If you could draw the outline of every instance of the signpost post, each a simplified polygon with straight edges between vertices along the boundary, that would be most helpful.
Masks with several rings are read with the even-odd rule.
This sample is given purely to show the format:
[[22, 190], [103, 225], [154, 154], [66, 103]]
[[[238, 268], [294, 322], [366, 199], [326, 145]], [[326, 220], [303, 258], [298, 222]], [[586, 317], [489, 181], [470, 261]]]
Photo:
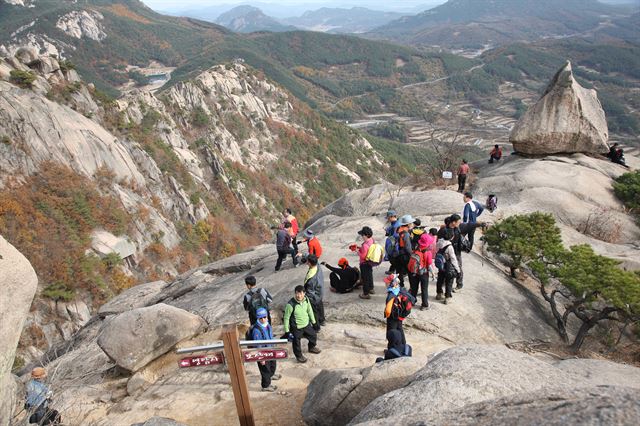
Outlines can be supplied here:
[[[220, 352], [210, 353], [205, 355], [184, 357], [179, 362], [179, 367], [184, 368], [205, 366], [225, 363], [228, 367], [235, 401], [239, 419], [241, 426], [255, 426], [249, 395], [249, 391], [243, 362], [252, 362], [270, 360], [280, 360], [288, 358], [288, 349], [273, 347], [272, 345], [288, 343], [286, 339], [251, 341], [240, 340], [235, 323], [223, 327], [222, 336], [223, 342], [210, 345], [178, 349], [176, 353], [181, 354], [224, 349], [224, 354]], [[241, 350], [242, 346], [254, 347], [258, 345], [268, 345], [272, 347], [255, 349]]]

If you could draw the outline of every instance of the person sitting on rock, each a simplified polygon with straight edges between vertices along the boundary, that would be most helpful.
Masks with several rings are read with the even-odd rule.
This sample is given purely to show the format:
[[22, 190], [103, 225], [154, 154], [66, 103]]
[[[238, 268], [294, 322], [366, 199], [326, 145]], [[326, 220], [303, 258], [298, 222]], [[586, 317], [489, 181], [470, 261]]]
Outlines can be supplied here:
[[608, 153], [606, 156], [613, 162], [616, 157], [619, 144], [618, 143], [614, 143], [610, 148]]
[[276, 236], [276, 246], [278, 257], [275, 267], [276, 272], [280, 270], [282, 263], [288, 255], [291, 255], [294, 267], [298, 267], [298, 258], [296, 255], [294, 248], [292, 248], [292, 239], [290, 229], [291, 231], [292, 224], [289, 222], [285, 222], [279, 229]]
[[616, 149], [616, 153], [614, 158], [612, 161], [617, 164], [624, 166], [625, 168], [629, 168], [629, 167], [626, 163], [624, 156], [624, 152], [622, 148]]
[[315, 317], [317, 321], [314, 327], [316, 331], [320, 331], [320, 327], [325, 325], [325, 319], [323, 301], [324, 279], [322, 269], [318, 267], [318, 259], [315, 255], [311, 254], [307, 256], [308, 271], [304, 283], [305, 292], [312, 306]]
[[313, 325], [315, 325], [316, 321], [311, 304], [307, 297], [303, 286], [299, 285], [294, 288], [295, 296], [289, 301], [285, 307], [283, 320], [285, 335], [292, 343], [294, 354], [298, 362], [305, 363], [308, 359], [302, 355], [301, 340], [304, 336], [308, 341], [308, 349], [309, 353], [318, 354], [322, 351], [317, 346], [317, 335]]
[[324, 262], [321, 262], [322, 265], [328, 268], [331, 272], [329, 276], [330, 280], [331, 291], [339, 293], [347, 293], [352, 291], [358, 284], [360, 277], [360, 273], [358, 269], [350, 266], [346, 258], [340, 258], [338, 261], [338, 268], [334, 267]]
[[31, 379], [26, 386], [26, 397], [25, 408], [30, 415], [29, 420], [30, 424], [47, 425], [51, 424], [56, 425], [62, 424], [61, 417], [58, 411], [50, 408], [49, 406], [52, 396], [52, 392], [44, 382], [47, 375], [46, 370], [41, 367], [35, 367], [31, 373]]
[[403, 329], [403, 320], [410, 314], [412, 307], [416, 300], [413, 296], [400, 286], [399, 278], [394, 273], [385, 277], [384, 282], [388, 285], [387, 290], [387, 295], [385, 303], [384, 318], [385, 316], [387, 327], [387, 334], [391, 330], [396, 330], [400, 332], [402, 345], [406, 344], [406, 341]]
[[269, 323], [271, 323], [269, 304], [274, 300], [267, 290], [263, 288], [256, 288], [257, 284], [255, 276], [251, 275], [245, 277], [245, 284], [248, 291], [244, 296], [243, 301], [243, 306], [246, 312], [248, 310], [250, 324], [255, 324], [257, 321], [257, 312], [260, 308], [264, 308], [267, 310]]
[[501, 159], [502, 155], [502, 148], [497, 144], [496, 144], [490, 153], [490, 157], [489, 162], [491, 164], [495, 162], [493, 161], [498, 161]]
[[384, 350], [384, 358], [380, 357], [376, 359], [376, 362], [382, 362], [382, 361], [394, 359], [402, 357], [412, 357], [412, 347], [408, 344], [402, 344], [402, 334], [397, 330], [391, 330], [387, 332], [387, 340], [388, 344], [387, 349]]
[[[263, 340], [272, 340], [274, 339], [272, 327], [268, 320], [268, 311], [261, 307], [257, 312], [257, 322], [252, 325], [249, 331], [249, 334], [252, 340], [256, 341]], [[271, 360], [267, 361], [260, 361], [257, 363], [261, 376], [261, 385], [262, 391], [271, 392], [278, 390], [276, 386], [271, 384], [271, 380], [278, 380], [281, 378], [281, 374], [276, 374], [276, 369], [277, 365], [275, 360]], [[256, 347], [260, 348], [269, 347], [269, 345], [259, 345]]]
[[[311, 229], [306, 229], [303, 234], [303, 241], [307, 243], [308, 249], [308, 255], [315, 255], [317, 259], [320, 259], [322, 252], [322, 248], [320, 242]], [[301, 256], [300, 252], [297, 256]]]

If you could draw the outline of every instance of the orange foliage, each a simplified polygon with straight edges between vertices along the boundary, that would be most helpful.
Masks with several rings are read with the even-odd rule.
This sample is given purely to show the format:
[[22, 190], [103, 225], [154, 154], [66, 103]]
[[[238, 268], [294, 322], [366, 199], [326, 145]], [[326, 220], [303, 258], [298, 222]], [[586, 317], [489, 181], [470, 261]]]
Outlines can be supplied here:
[[131, 10], [125, 5], [121, 4], [115, 4], [105, 8], [114, 14], [118, 16], [124, 17], [143, 24], [151, 24], [152, 22], [142, 16], [137, 14]]

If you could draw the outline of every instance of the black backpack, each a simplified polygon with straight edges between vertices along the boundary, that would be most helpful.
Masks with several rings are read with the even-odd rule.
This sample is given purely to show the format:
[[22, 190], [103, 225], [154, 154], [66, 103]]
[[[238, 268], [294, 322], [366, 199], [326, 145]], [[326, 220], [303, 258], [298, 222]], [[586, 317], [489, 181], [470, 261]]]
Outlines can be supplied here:
[[[289, 322], [289, 329], [291, 333], [295, 329], [297, 329], [295, 318], [295, 310], [298, 304], [294, 297], [293, 298], [289, 300], [288, 304], [292, 306], [292, 311]], [[283, 319], [284, 317], [284, 312], [283, 314]], [[285, 308], [286, 310], [286, 305]]]
[[268, 312], [269, 310], [268, 302], [262, 293], [262, 289], [257, 289], [251, 292], [251, 297], [249, 301], [249, 308], [253, 318], [257, 318], [257, 310], [261, 308], [265, 308]]

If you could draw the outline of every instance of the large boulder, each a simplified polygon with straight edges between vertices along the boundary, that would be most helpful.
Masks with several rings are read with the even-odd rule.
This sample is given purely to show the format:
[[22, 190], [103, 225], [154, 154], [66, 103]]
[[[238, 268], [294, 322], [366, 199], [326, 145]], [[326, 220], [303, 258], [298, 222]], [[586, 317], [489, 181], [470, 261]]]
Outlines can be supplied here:
[[571, 64], [567, 62], [556, 74], [538, 102], [528, 110], [525, 114], [516, 124], [510, 136], [510, 140], [516, 152], [534, 155], [544, 155], [560, 153], [583, 153], [600, 154], [608, 152], [608, 129], [603, 109], [597, 97], [596, 91], [583, 88], [575, 79], [572, 72]]
[[137, 285], [124, 291], [99, 308], [98, 314], [103, 317], [109, 315], [117, 314], [134, 309], [149, 306], [155, 300], [158, 295], [167, 284], [165, 281], [155, 281], [153, 282]]
[[404, 386], [424, 363], [414, 358], [401, 358], [374, 364], [370, 367], [362, 368], [323, 370], [317, 375], [308, 386], [307, 395], [302, 407], [302, 414], [306, 423], [313, 426], [341, 424], [346, 424], [359, 413], [362, 408], [381, 395]]
[[15, 381], [11, 374], [11, 370], [14, 362], [16, 348], [37, 287], [38, 280], [35, 271], [27, 259], [0, 235], [0, 288], [3, 295], [0, 299], [0, 357], [0, 426], [8, 425], [12, 417], [12, 412], [15, 405]]
[[137, 371], [153, 360], [166, 353], [174, 346], [181, 341], [192, 337], [204, 331], [207, 325], [205, 321], [200, 317], [178, 308], [163, 304], [159, 304], [150, 307], [140, 308], [125, 312], [107, 320], [98, 337], [98, 344], [107, 355], [119, 366], [132, 372]]
[[405, 415], [415, 418], [428, 418], [437, 414], [480, 402], [556, 386], [570, 386], [581, 382], [579, 377], [564, 372], [545, 362], [520, 352], [514, 351], [500, 345], [490, 346], [471, 345], [455, 347], [441, 352], [433, 357], [421, 371], [416, 374], [408, 386], [385, 394], [373, 401], [353, 419], [352, 424], [357, 424], [377, 419], [392, 418]]
[[471, 405], [458, 410], [454, 410], [429, 417], [420, 417], [420, 421], [416, 424], [416, 417], [411, 415], [387, 418], [363, 423], [369, 426], [378, 425], [406, 425], [411, 424], [480, 426], [485, 425], [509, 425], [516, 424], [524, 426], [551, 425], [557, 426], [574, 425], [628, 425], [637, 424], [640, 417], [640, 390], [631, 388], [608, 386], [596, 386], [567, 390], [548, 390], [515, 395]]

